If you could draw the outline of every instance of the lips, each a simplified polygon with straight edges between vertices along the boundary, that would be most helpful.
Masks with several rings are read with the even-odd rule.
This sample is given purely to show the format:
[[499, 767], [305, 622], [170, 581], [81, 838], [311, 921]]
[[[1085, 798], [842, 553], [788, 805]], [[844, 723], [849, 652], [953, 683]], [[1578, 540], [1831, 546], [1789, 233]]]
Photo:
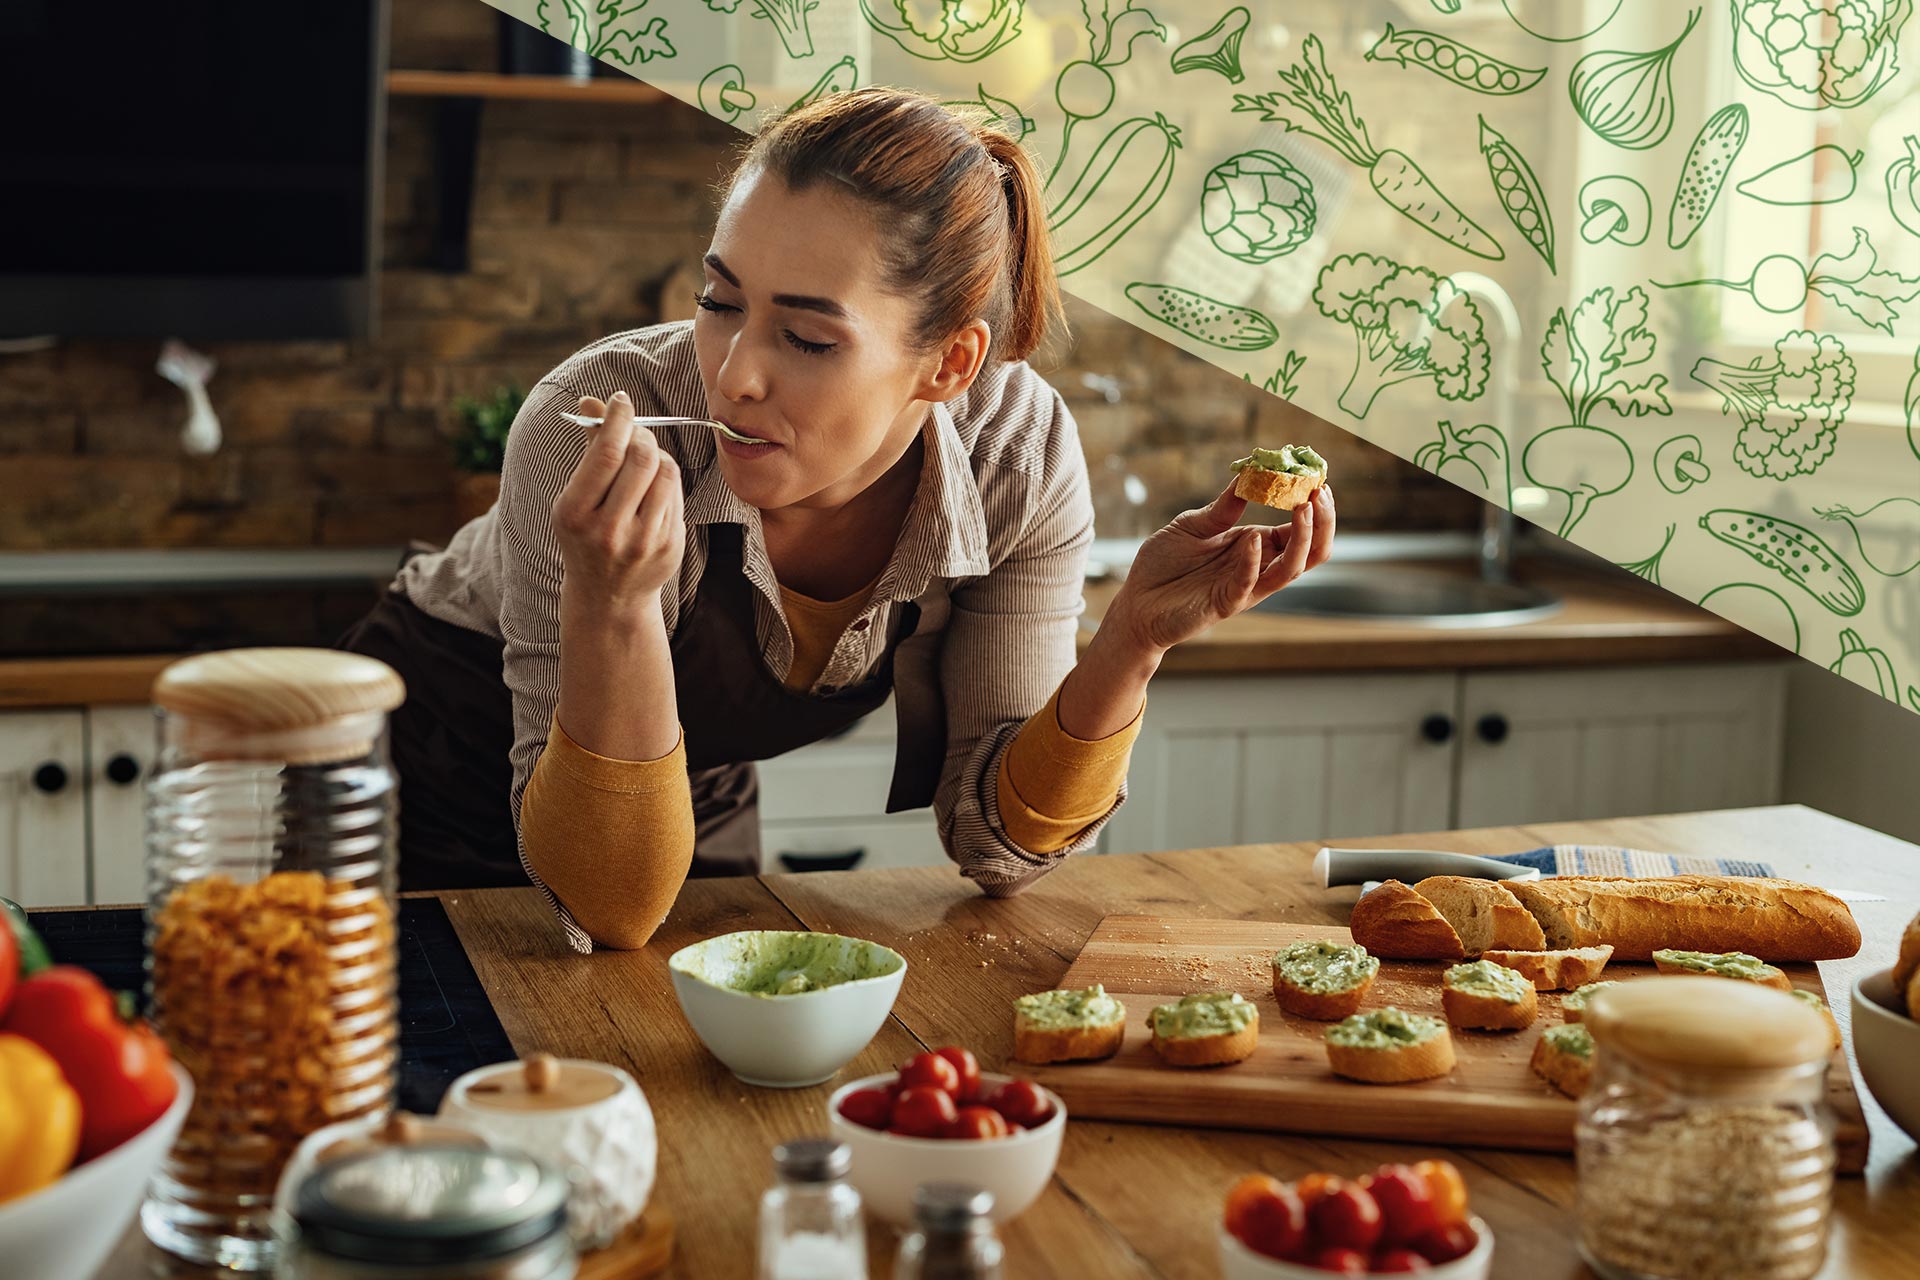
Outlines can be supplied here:
[[735, 421], [724, 418], [716, 418], [729, 432], [754, 443], [763, 444], [773, 444], [778, 443], [745, 428]]

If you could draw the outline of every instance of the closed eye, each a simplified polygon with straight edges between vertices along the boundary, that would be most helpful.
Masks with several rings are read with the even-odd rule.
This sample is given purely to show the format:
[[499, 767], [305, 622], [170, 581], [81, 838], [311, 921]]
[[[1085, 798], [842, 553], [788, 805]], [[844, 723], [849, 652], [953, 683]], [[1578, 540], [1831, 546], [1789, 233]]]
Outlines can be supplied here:
[[[790, 330], [783, 330], [783, 336], [790, 345], [807, 354], [822, 354], [832, 349], [837, 344], [814, 342], [801, 338]], [[694, 303], [702, 310], [717, 313], [738, 311], [739, 308], [718, 302], [705, 292], [697, 292], [694, 296]]]

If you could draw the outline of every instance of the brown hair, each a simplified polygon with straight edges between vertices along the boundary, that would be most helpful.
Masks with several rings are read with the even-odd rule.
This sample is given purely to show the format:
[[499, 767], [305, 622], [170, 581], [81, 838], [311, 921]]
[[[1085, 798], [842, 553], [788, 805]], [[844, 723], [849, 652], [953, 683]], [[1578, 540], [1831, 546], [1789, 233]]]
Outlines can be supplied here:
[[754, 170], [777, 176], [796, 192], [830, 180], [875, 207], [885, 233], [882, 248], [889, 286], [923, 301], [910, 341], [916, 350], [933, 350], [976, 317], [985, 320], [993, 334], [987, 360], [1022, 360], [1039, 348], [1053, 322], [1065, 325], [1035, 166], [1014, 138], [954, 113], [930, 97], [906, 89], [871, 87], [827, 95], [766, 123], [755, 135], [723, 187], [727, 191]]

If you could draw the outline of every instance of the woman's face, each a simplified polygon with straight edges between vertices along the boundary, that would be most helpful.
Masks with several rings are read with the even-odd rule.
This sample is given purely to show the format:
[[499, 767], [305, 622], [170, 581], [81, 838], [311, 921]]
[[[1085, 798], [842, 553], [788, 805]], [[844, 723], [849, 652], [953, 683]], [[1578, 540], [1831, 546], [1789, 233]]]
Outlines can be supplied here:
[[914, 321], [914, 303], [884, 287], [874, 216], [859, 199], [824, 184], [797, 193], [776, 177], [751, 170], [737, 182], [719, 216], [705, 264], [705, 285], [695, 323], [696, 347], [710, 415], [764, 444], [745, 446], [718, 437], [722, 472], [734, 494], [763, 511], [791, 508], [834, 509], [855, 498], [899, 460], [917, 436], [929, 399], [948, 399], [971, 380], [971, 370], [956, 382], [948, 349], [917, 355], [906, 342]]

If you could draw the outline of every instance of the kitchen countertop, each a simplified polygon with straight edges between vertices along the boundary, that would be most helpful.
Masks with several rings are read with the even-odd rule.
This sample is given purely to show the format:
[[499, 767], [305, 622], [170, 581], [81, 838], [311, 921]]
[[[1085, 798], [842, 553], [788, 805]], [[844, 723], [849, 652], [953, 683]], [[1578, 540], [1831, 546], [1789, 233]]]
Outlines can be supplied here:
[[[758, 1197], [768, 1183], [770, 1147], [793, 1136], [824, 1131], [824, 1102], [839, 1081], [886, 1070], [927, 1047], [956, 1042], [974, 1048], [988, 1071], [1006, 1063], [1011, 999], [1055, 986], [1103, 916], [1152, 906], [1158, 915], [1344, 924], [1355, 890], [1321, 890], [1309, 876], [1315, 842], [1149, 854], [1076, 857], [1018, 897], [988, 900], [943, 867], [690, 881], [662, 929], [644, 949], [580, 957], [567, 952], [547, 908], [532, 889], [481, 890], [440, 895], [515, 1047], [618, 1063], [633, 1071], [649, 1094], [661, 1138], [657, 1197], [681, 1224], [671, 1277], [750, 1276]], [[1462, 1167], [1476, 1211], [1496, 1235], [1493, 1274], [1501, 1280], [1573, 1280], [1590, 1275], [1572, 1254], [1576, 1165], [1567, 1156], [1070, 1120], [1054, 1181], [1033, 1208], [1004, 1229], [1010, 1280], [1070, 1276], [1210, 1280], [1218, 1274], [1213, 1234], [1227, 1189], [1241, 1173], [1260, 1170], [1291, 1179], [1318, 1168], [1353, 1176], [1382, 1162], [1446, 1156]], [[677, 1010], [666, 967], [673, 950], [708, 936], [740, 929], [813, 929], [871, 938], [904, 952], [912, 967], [890, 1019], [866, 1050], [830, 1084], [791, 1091], [740, 1086], [702, 1047]], [[1782, 875], [1888, 893], [1893, 900], [1855, 906], [1866, 942], [1859, 957], [1821, 964], [1829, 991], [1842, 992], [1861, 974], [1891, 963], [1902, 925], [1920, 905], [1920, 848], [1801, 806], [1776, 807], [1352, 839], [1342, 843], [1498, 853], [1568, 841], [1744, 856], [1771, 861]], [[1862, 1089], [1872, 1143], [1867, 1174], [1837, 1182], [1827, 1280], [1888, 1280], [1909, 1274], [1920, 1245], [1920, 1171], [1913, 1146]], [[210, 1274], [163, 1264], [133, 1226], [98, 1280]], [[892, 1233], [875, 1224], [869, 1232], [872, 1277], [891, 1275]], [[1844, 1029], [1851, 1015], [1844, 998], [1833, 1009]]]

